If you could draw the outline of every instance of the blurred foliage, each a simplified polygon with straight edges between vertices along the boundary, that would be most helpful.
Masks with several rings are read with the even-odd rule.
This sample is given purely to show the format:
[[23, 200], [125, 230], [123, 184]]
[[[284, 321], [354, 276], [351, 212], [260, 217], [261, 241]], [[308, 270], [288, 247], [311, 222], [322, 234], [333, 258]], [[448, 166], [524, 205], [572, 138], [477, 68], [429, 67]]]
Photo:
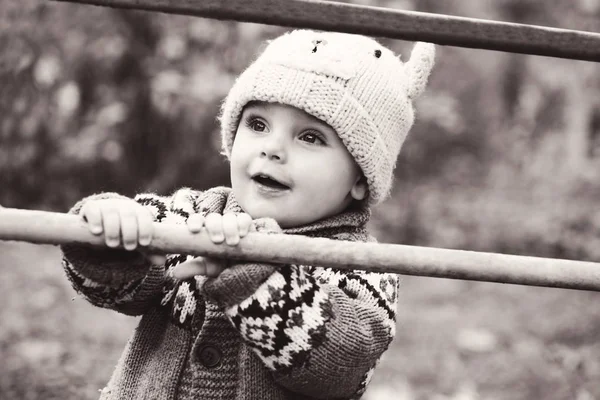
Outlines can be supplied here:
[[7, 50], [2, 56], [0, 123], [2, 128], [0, 155], [1, 184], [0, 203], [9, 206], [64, 209], [83, 195], [98, 191], [116, 191], [126, 194], [147, 190], [168, 192], [183, 185], [204, 188], [226, 183], [228, 174], [223, 158], [218, 154], [219, 138], [216, 119], [221, 101], [234, 78], [251, 59], [256, 44], [269, 34], [269, 30], [256, 26], [118, 10], [31, 1], [0, 5], [3, 25], [0, 41]]
[[[221, 154], [217, 119], [220, 103], [235, 78], [252, 60], [262, 41], [279, 35], [283, 28], [34, 0], [0, 1], [0, 205], [65, 211], [79, 198], [101, 190], [130, 194], [142, 191], [170, 192], [181, 185], [201, 189], [228, 183], [228, 168]], [[600, 67], [595, 63], [440, 46], [429, 89], [417, 102], [417, 122], [398, 160], [397, 180], [392, 198], [374, 210], [372, 228], [382, 241], [464, 249], [600, 261], [600, 213], [597, 204], [600, 197]], [[525, 288], [506, 289], [468, 282], [434, 283], [429, 280], [408, 280], [396, 349], [404, 363], [387, 362], [373, 391], [369, 399], [600, 399], [598, 388], [600, 350], [596, 343], [600, 329], [600, 312], [594, 311], [593, 294]], [[96, 387], [106, 380], [124, 339], [109, 328], [95, 335], [80, 327], [93, 319], [123, 327], [101, 313], [92, 318], [81, 310], [67, 323], [69, 313], [45, 309], [46, 300], [58, 306], [68, 293], [59, 271], [29, 287], [34, 275], [11, 270], [14, 260], [5, 254], [0, 260], [3, 273], [18, 283], [2, 288], [4, 310], [0, 341], [5, 366], [0, 367], [0, 398], [14, 398], [94, 398]], [[355, 3], [600, 32], [600, 0], [498, 0], [493, 2], [413, 0], [362, 0]], [[77, 325], [77, 339], [50, 322], [45, 325], [36, 318], [46, 312], [66, 329]], [[383, 42], [406, 58], [413, 44], [381, 38]], [[102, 368], [96, 371], [90, 361], [106, 349], [110, 349]], [[88, 354], [78, 355], [64, 341], [90, 347]], [[38, 367], [56, 371], [57, 365], [66, 365], [64, 374], [43, 375]], [[17, 301], [25, 289], [38, 296], [28, 302]], [[56, 252], [32, 253], [30, 257], [46, 256], [57, 262]]]

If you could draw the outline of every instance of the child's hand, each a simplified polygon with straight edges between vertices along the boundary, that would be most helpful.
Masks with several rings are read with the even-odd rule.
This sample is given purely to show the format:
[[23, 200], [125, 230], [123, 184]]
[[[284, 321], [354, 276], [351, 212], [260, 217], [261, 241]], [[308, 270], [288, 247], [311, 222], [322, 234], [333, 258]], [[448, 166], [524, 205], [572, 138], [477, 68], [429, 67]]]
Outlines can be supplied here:
[[219, 244], [225, 241], [228, 245], [233, 246], [237, 245], [242, 237], [246, 236], [250, 230], [253, 222], [249, 214], [243, 213], [226, 213], [223, 215], [216, 213], [210, 213], [205, 217], [200, 214], [192, 214], [187, 221], [188, 229], [193, 233], [198, 233], [204, 226], [209, 236], [213, 243]]
[[[219, 244], [224, 242], [231, 246], [235, 246], [239, 243], [240, 239], [247, 235], [251, 228], [253, 221], [249, 214], [243, 213], [238, 214], [232, 213], [227, 213], [223, 215], [215, 213], [210, 213], [205, 217], [200, 214], [194, 214], [189, 217], [187, 222], [188, 228], [192, 233], [198, 233], [204, 227], [213, 243]], [[209, 277], [218, 277], [222, 271], [227, 268], [225, 260], [223, 260], [207, 257], [198, 257], [180, 264], [173, 269], [173, 276], [178, 279], [187, 279], [197, 275], [201, 275]]]
[[151, 243], [154, 232], [153, 221], [153, 216], [149, 210], [135, 201], [130, 199], [120, 199], [109, 199], [91, 200], [85, 203], [81, 209], [80, 214], [88, 226], [91, 233], [95, 235], [104, 235], [105, 242], [108, 247], [115, 248], [122, 244], [126, 250], [134, 250], [138, 245], [143, 246], [147, 246]]

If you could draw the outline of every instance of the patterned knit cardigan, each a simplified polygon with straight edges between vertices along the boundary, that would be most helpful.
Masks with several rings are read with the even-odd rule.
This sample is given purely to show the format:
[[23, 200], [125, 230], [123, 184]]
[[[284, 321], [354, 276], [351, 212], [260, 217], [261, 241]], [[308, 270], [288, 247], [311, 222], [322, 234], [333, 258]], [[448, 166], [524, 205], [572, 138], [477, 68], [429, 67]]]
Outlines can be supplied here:
[[[232, 265], [216, 278], [197, 277], [182, 281], [175, 281], [167, 271], [192, 256], [168, 255], [165, 265], [152, 265], [137, 251], [91, 248], [83, 245], [64, 245], [63, 249], [65, 270], [75, 289], [94, 305], [112, 309], [128, 315], [143, 315], [108, 384], [101, 392], [101, 399], [163, 399], [174, 400], [209, 399], [264, 400], [304, 399], [355, 399], [361, 397], [381, 355], [388, 347], [394, 336], [398, 280], [396, 275], [341, 270], [311, 266], [246, 263]], [[158, 222], [183, 224], [191, 213], [242, 212], [229, 188], [220, 187], [201, 192], [183, 188], [169, 198], [148, 194], [136, 196], [136, 201], [148, 207]], [[355, 241], [373, 241], [366, 231], [365, 225], [370, 215], [368, 210], [347, 212], [316, 223], [282, 232]], [[281, 232], [272, 219], [256, 220], [258, 231], [269, 233]], [[77, 214], [85, 200], [120, 196], [109, 193], [88, 197], [70, 211]]]

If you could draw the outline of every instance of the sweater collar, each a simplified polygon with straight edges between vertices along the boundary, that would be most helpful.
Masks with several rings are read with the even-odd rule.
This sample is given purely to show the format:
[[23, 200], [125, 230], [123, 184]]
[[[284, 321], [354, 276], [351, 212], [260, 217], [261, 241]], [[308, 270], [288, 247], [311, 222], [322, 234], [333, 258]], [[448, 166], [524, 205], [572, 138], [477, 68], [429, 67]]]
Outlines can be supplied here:
[[[295, 234], [314, 235], [321, 236], [318, 234], [334, 229], [365, 229], [365, 226], [371, 216], [371, 212], [369, 207], [365, 205], [359, 208], [348, 210], [336, 215], [308, 224], [282, 230], [287, 234]], [[228, 212], [241, 213], [243, 210], [233, 195], [231, 188], [222, 187], [218, 188], [225, 200], [223, 207], [222, 212]]]

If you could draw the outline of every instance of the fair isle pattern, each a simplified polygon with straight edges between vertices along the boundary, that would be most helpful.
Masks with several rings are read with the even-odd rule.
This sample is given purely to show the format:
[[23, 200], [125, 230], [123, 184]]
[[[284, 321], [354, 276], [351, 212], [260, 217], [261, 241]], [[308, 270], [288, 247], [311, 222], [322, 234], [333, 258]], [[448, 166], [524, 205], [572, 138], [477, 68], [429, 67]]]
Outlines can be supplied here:
[[[163, 290], [163, 296], [160, 302], [161, 306], [170, 308], [170, 315], [173, 323], [191, 330], [192, 319], [195, 312], [200, 298], [199, 287], [195, 279], [189, 279], [185, 281], [176, 281], [171, 278], [171, 284], [166, 284]], [[194, 200], [197, 196], [194, 191], [187, 189], [178, 190], [170, 199], [152, 194], [144, 194], [136, 196], [135, 200], [139, 203], [146, 206], [152, 213], [156, 221], [173, 224], [185, 224], [189, 215], [195, 213]], [[178, 254], [169, 254], [165, 263], [166, 276], [170, 277], [171, 270], [181, 263], [194, 258], [190, 255]]]
[[190, 212], [186, 204], [182, 204], [181, 197], [184, 197], [178, 191], [172, 198], [164, 197], [153, 194], [143, 194], [135, 196], [135, 200], [139, 203], [147, 207], [154, 217], [157, 222], [180, 224], [185, 224]]
[[397, 275], [385, 273], [368, 273], [362, 270], [358, 270], [351, 272], [331, 269], [331, 268], [314, 267], [313, 275], [317, 281], [323, 284], [335, 285], [344, 291], [349, 297], [367, 305], [378, 314], [381, 320], [390, 331], [391, 335], [395, 336], [396, 320], [397, 291], [399, 283]]
[[281, 371], [305, 361], [311, 349], [322, 340], [326, 331], [325, 325], [331, 317], [331, 307], [327, 293], [316, 282], [314, 278], [306, 273], [306, 266], [286, 265], [273, 274], [258, 289], [255, 295], [225, 311], [249, 345], [253, 347], [269, 369]]
[[[346, 273], [344, 278], [337, 284], [349, 297], [354, 298], [364, 304], [369, 305], [371, 309], [375, 310], [388, 329], [389, 329], [393, 336], [395, 332], [395, 301], [390, 303], [390, 298], [395, 297], [395, 288], [397, 284], [397, 279], [389, 274], [364, 274]], [[387, 290], [394, 292], [391, 296], [386, 292], [382, 291], [380, 287], [385, 287]]]
[[163, 296], [160, 303], [162, 307], [169, 307], [171, 310], [170, 314], [173, 324], [191, 329], [192, 318], [196, 310], [197, 304], [200, 298], [197, 281], [193, 279], [182, 281], [177, 281], [170, 277], [173, 268], [181, 263], [194, 258], [193, 256], [180, 254], [178, 255], [172, 254], [167, 256], [165, 264], [166, 276], [170, 278], [163, 289]]
[[[226, 311], [226, 315], [230, 318], [245, 340], [256, 352], [269, 369], [280, 372], [303, 363], [308, 359], [311, 349], [319, 344], [326, 334], [326, 324], [331, 316], [331, 305], [322, 285], [334, 285], [339, 287], [350, 297], [364, 304], [368, 304], [378, 315], [389, 331], [390, 338], [395, 337], [395, 313], [398, 281], [396, 275], [367, 273], [362, 270], [355, 274], [329, 268], [313, 267], [291, 265], [276, 272], [257, 290], [255, 295]], [[376, 364], [366, 374], [357, 391], [354, 398], [359, 398], [364, 392], [373, 375]], [[308, 274], [309, 269], [313, 274]]]

